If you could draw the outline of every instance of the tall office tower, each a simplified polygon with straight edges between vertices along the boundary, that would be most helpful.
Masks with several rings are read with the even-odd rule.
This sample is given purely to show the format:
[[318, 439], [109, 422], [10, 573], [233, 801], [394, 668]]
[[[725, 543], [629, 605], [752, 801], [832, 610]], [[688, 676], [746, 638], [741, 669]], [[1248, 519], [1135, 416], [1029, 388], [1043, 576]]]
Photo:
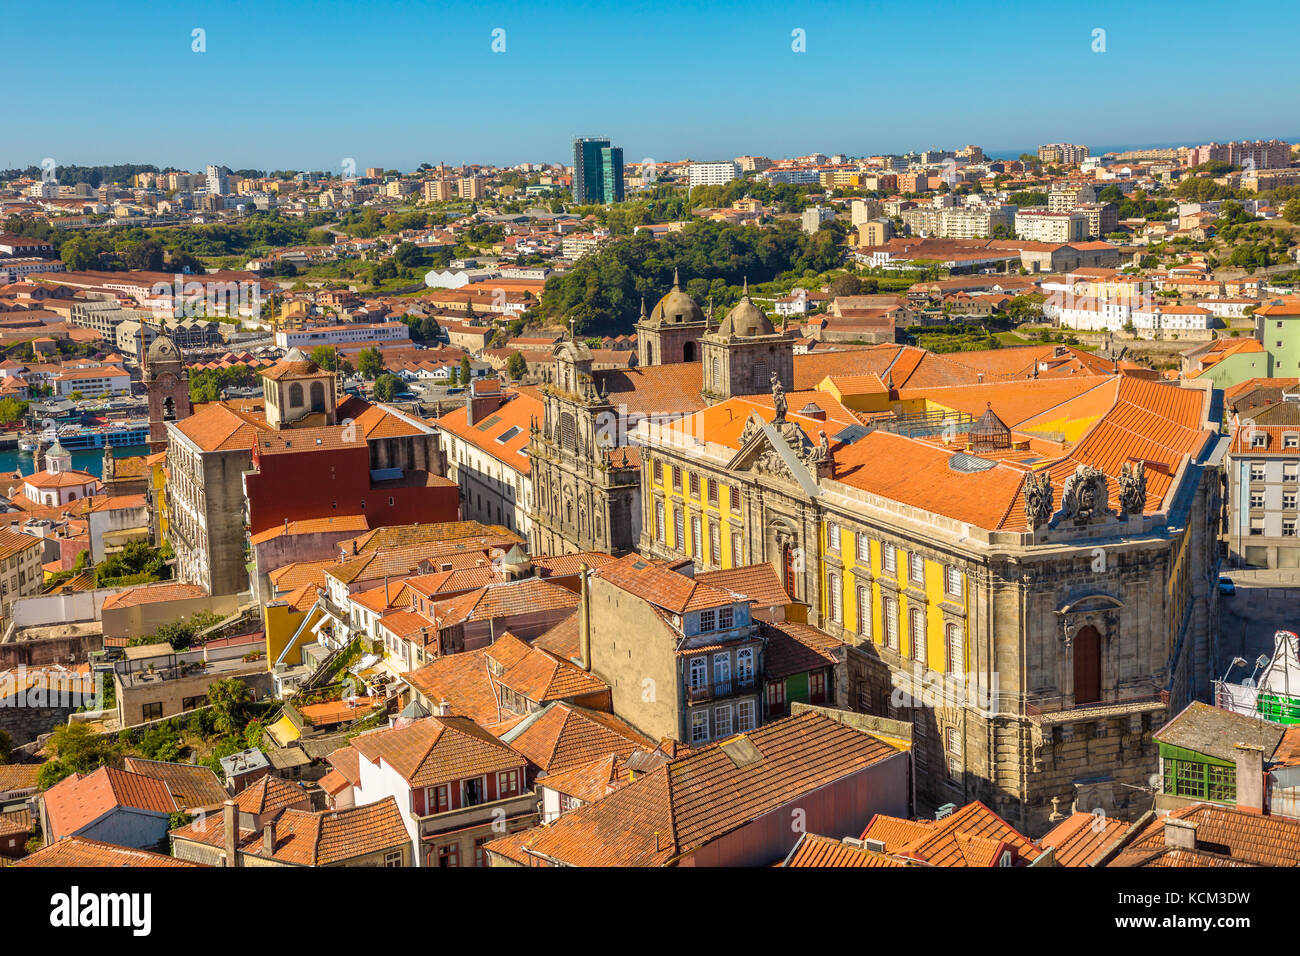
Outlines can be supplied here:
[[624, 200], [622, 148], [612, 147], [608, 139], [598, 138], [578, 138], [573, 141], [574, 156], [573, 165], [573, 200], [579, 203], [610, 203]]

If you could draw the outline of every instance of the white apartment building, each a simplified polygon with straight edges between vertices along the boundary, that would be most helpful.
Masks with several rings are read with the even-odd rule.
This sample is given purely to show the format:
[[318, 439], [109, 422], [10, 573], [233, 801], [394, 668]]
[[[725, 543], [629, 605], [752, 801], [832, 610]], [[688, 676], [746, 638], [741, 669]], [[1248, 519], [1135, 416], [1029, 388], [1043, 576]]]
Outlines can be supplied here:
[[740, 177], [741, 171], [739, 164], [731, 161], [720, 161], [722, 162], [691, 163], [688, 169], [688, 184], [690, 189], [699, 186], [724, 185]]
[[883, 208], [879, 200], [856, 198], [851, 201], [850, 212], [850, 225], [855, 228], [862, 224], [881, 217], [883, 213]]
[[293, 348], [308, 350], [321, 345], [343, 345], [369, 341], [396, 342], [410, 341], [409, 327], [400, 321], [379, 323], [360, 323], [324, 326], [302, 330], [280, 330], [275, 333], [276, 346], [287, 350]]
[[1164, 305], [1154, 304], [1134, 308], [1131, 313], [1131, 320], [1135, 329], [1158, 331], [1182, 331], [1209, 330], [1213, 319], [1212, 314], [1206, 309], [1192, 306]]
[[1096, 188], [1089, 183], [1066, 183], [1053, 184], [1048, 194], [1048, 211], [1055, 212], [1069, 212], [1084, 204], [1096, 202]]
[[1259, 305], [1259, 300], [1243, 297], [1210, 297], [1196, 300], [1196, 305], [1208, 311], [1218, 318], [1231, 318], [1244, 317], [1247, 309]]
[[1054, 212], [1038, 207], [1022, 209], [1015, 214], [1014, 227], [1017, 237], [1023, 240], [1056, 244], [1062, 244], [1085, 240], [1088, 233], [1088, 216], [1080, 212]]
[[963, 206], [943, 208], [921, 207], [905, 210], [902, 215], [904, 223], [910, 227], [913, 235], [923, 235], [931, 238], [954, 239], [992, 238], [994, 230], [1001, 226], [1010, 232], [1014, 226], [1016, 207], [1009, 205], [991, 206]]
[[1132, 320], [1131, 299], [1105, 299], [1067, 295], [1052, 295], [1044, 305], [1044, 314], [1056, 319], [1061, 327], [1083, 331], [1118, 331]]
[[801, 216], [801, 222], [802, 230], [806, 233], [812, 234], [817, 232], [822, 224], [835, 218], [835, 212], [833, 208], [820, 206], [815, 206], [804, 210]]

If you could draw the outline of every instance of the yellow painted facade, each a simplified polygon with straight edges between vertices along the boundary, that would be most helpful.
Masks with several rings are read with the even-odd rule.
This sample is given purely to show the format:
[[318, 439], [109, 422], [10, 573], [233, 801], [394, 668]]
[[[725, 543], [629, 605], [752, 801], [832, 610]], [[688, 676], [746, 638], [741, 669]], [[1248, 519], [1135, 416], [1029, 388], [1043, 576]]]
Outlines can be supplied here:
[[[851, 633], [864, 634], [857, 588], [870, 588], [870, 638], [876, 645], [887, 646], [886, 597], [896, 592], [881, 586], [881, 578], [897, 582], [897, 639], [895, 650], [905, 658], [914, 659], [910, 624], [912, 608], [923, 610], [925, 634], [925, 667], [940, 673], [966, 673], [969, 669], [969, 650], [965, 632], [968, 588], [964, 573], [956, 571], [955, 594], [947, 593], [947, 566], [923, 557], [924, 583], [919, 586], [908, 577], [912, 554], [896, 548], [893, 572], [886, 569], [882, 541], [870, 540], [865, 561], [859, 556], [857, 536], [845, 523], [822, 522], [816, 566], [821, 577], [819, 619], [836, 620], [830, 606], [832, 591], [830, 575], [842, 573], [839, 622]], [[743, 506], [736, 486], [717, 481], [716, 501], [710, 501], [707, 475], [675, 467], [664, 459], [652, 458], [649, 465], [653, 491], [664, 496], [663, 540], [667, 548], [685, 553], [701, 568], [733, 568], [750, 562], [742, 555], [738, 561], [732, 549], [735, 534], [744, 540]], [[960, 628], [960, 662], [950, 668], [947, 627], [951, 623]], [[715, 523], [720, 527], [720, 561], [711, 552], [710, 527]], [[691, 518], [699, 514], [701, 553], [697, 555]], [[681, 512], [682, 540], [678, 540], [676, 513]], [[838, 537], [838, 548], [832, 546], [831, 535]]]
[[[840, 592], [840, 620], [847, 631], [861, 635], [868, 633], [876, 646], [888, 646], [888, 620], [885, 601], [896, 592], [881, 585], [881, 578], [897, 583], [896, 652], [906, 658], [915, 660], [910, 623], [912, 609], [923, 612], [925, 643], [925, 668], [941, 673], [967, 673], [970, 653], [964, 632], [960, 635], [961, 660], [949, 666], [947, 624], [941, 605], [946, 605], [951, 613], [964, 618], [967, 608], [967, 588], [964, 574], [956, 571], [959, 595], [946, 593], [947, 566], [922, 557], [923, 585], [914, 584], [910, 576], [912, 554], [901, 549], [894, 549], [893, 571], [885, 566], [884, 542], [868, 539], [865, 561], [859, 550], [858, 534], [837, 523], [823, 521], [820, 539], [819, 567], [822, 578], [820, 613], [825, 620], [836, 620], [831, 605], [834, 592], [832, 577], [842, 573]], [[870, 629], [863, 629], [863, 611], [860, 606], [859, 587], [869, 592]], [[833, 546], [833, 538], [838, 538], [838, 549]], [[924, 593], [924, 600], [913, 595]]]
[[[317, 639], [310, 629], [323, 612], [314, 608], [307, 612], [298, 611], [286, 602], [271, 602], [264, 607], [264, 623], [268, 668], [271, 669], [306, 618], [310, 615], [309, 626], [303, 629], [296, 643], [300, 647]], [[291, 652], [290, 658], [294, 664], [298, 663], [297, 655]]]

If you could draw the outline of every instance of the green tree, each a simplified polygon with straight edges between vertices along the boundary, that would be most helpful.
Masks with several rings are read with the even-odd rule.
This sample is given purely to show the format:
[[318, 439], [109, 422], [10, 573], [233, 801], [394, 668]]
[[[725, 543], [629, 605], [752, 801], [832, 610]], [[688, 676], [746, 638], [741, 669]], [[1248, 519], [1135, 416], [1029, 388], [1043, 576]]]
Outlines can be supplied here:
[[94, 732], [83, 722], [57, 725], [45, 748], [54, 756], [41, 767], [38, 776], [38, 788], [47, 789], [73, 773], [83, 774], [91, 772], [109, 761], [114, 754], [114, 747], [105, 738]]
[[382, 352], [376, 347], [371, 347], [362, 350], [358, 355], [358, 368], [362, 377], [368, 380], [375, 380], [384, 370], [384, 360]]
[[462, 356], [460, 363], [460, 379], [462, 384], [468, 385], [471, 380], [471, 365], [468, 356]]
[[326, 345], [321, 345], [316, 347], [311, 351], [310, 356], [311, 360], [322, 369], [333, 371], [337, 371], [338, 367], [338, 353], [333, 347]]
[[25, 416], [30, 406], [30, 402], [21, 400], [11, 397], [0, 398], [0, 422], [7, 424], [20, 422]]
[[525, 358], [519, 351], [511, 353], [507, 361], [507, 372], [511, 379], [515, 381], [520, 381], [527, 373], [527, 363]]
[[383, 402], [391, 402], [404, 387], [401, 378], [391, 373], [384, 373], [376, 379], [374, 387], [374, 397]]
[[218, 733], [225, 734], [235, 733], [243, 724], [243, 718], [248, 705], [251, 701], [251, 694], [246, 684], [237, 678], [227, 678], [208, 685], [208, 700], [212, 707], [214, 728]]
[[1296, 197], [1289, 200], [1282, 209], [1282, 217], [1289, 223], [1300, 225], [1300, 197]]
[[99, 263], [99, 248], [88, 235], [76, 235], [64, 242], [60, 249], [60, 259], [69, 271], [82, 271], [95, 269]]
[[7, 764], [11, 758], [13, 745], [12, 738], [8, 731], [0, 729], [0, 764]]

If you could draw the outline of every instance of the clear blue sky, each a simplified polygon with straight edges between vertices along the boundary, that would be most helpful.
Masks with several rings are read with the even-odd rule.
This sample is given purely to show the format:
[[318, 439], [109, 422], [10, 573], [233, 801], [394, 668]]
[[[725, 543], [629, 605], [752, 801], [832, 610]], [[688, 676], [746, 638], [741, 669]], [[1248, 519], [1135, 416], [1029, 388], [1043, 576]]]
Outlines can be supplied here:
[[[1300, 135], [1300, 83], [1291, 42], [1300, 32], [1300, 5], [1271, 5], [1264, 17], [1236, 17], [1234, 7], [1194, 0], [1142, 10], [1125, 3], [938, 3], [604, 2], [527, 4], [305, 0], [102, 4], [75, 0], [60, 5], [54, 19], [38, 15], [2, 40], [13, 117], [0, 122], [0, 168], [37, 164], [48, 155], [60, 163], [148, 162], [194, 169], [213, 161], [237, 168], [337, 169], [345, 156], [367, 166], [410, 169], [421, 163], [568, 161], [572, 135], [607, 135], [624, 148], [626, 160], [720, 159], [749, 153], [784, 157], [814, 151], [855, 155], [977, 143], [995, 155], [1062, 140], [1102, 147]], [[207, 53], [191, 52], [193, 28], [206, 30]], [[505, 29], [506, 53], [491, 52], [493, 29]], [[806, 53], [791, 52], [794, 29], [806, 30]], [[1094, 28], [1105, 29], [1106, 53], [1092, 53]]]

